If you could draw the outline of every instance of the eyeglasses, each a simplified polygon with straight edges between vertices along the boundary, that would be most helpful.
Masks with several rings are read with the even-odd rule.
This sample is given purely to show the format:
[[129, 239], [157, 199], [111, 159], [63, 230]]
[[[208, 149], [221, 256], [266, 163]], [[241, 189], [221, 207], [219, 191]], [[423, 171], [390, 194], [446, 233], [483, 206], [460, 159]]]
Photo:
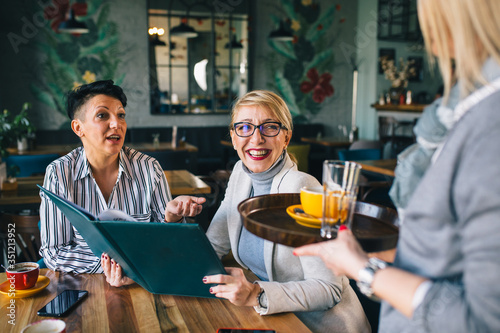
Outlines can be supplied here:
[[247, 122], [238, 122], [233, 125], [234, 130], [238, 137], [251, 137], [254, 133], [256, 128], [259, 128], [260, 133], [264, 136], [268, 137], [272, 137], [277, 136], [280, 132], [281, 128], [286, 129], [281, 123], [277, 122], [266, 122], [259, 125], [255, 125]]

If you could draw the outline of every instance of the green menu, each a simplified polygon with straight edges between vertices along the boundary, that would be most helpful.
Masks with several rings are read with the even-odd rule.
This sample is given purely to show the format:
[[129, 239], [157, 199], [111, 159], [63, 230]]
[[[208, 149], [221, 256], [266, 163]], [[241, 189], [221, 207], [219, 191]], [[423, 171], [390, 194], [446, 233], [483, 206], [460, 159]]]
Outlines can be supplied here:
[[52, 200], [84, 238], [95, 255], [100, 257], [102, 253], [106, 253], [121, 265], [125, 274], [151, 293], [201, 297], [215, 297], [208, 292], [211, 286], [202, 282], [203, 276], [217, 274], [227, 274], [222, 264], [199, 224], [173, 223], [155, 223], [127, 221], [122, 211], [116, 219], [103, 221], [81, 207], [38, 185], [42, 192]]

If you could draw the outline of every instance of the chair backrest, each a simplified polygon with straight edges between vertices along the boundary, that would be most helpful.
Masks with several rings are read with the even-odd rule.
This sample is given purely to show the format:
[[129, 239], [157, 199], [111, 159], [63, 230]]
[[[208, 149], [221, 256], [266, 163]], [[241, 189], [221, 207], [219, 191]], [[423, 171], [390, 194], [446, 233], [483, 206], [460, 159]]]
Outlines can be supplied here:
[[39, 219], [40, 219], [38, 214], [34, 215], [23, 215], [11, 213], [2, 213], [0, 219], [2, 223], [1, 231], [5, 233], [6, 225], [15, 224], [16, 243], [20, 250], [20, 258], [17, 260], [36, 262], [41, 258], [38, 252], [41, 245], [40, 233], [38, 225]]
[[307, 173], [309, 168], [309, 164], [308, 162], [309, 158], [310, 146], [309, 144], [292, 144], [287, 147], [287, 152], [295, 157], [297, 161], [297, 166], [299, 170]]
[[357, 140], [359, 141], [355, 141], [350, 145], [349, 149], [351, 150], [358, 149], [381, 149], [382, 145], [381, 141], [377, 140]]
[[13, 165], [19, 168], [19, 172], [14, 176], [21, 177], [26, 177], [36, 175], [43, 175], [45, 172], [48, 165], [53, 161], [60, 157], [58, 154], [43, 154], [39, 155], [11, 155], [5, 159], [8, 173], [9, 173]]
[[344, 161], [367, 160], [377, 160], [381, 158], [381, 150], [379, 149], [357, 149], [351, 150], [340, 150], [338, 151], [339, 159]]
[[149, 151], [144, 153], [157, 159], [161, 166], [163, 170], [175, 170], [188, 169], [189, 165], [189, 151]]

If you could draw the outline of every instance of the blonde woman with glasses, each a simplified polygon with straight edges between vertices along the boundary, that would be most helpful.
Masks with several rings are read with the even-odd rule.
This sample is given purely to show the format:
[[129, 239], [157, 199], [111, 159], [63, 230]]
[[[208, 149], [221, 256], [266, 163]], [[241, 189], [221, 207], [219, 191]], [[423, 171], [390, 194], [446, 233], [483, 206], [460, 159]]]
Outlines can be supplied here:
[[252, 306], [259, 314], [268, 315], [284, 312], [294, 312], [313, 332], [370, 332], [370, 327], [358, 299], [345, 276], [334, 276], [319, 258], [301, 258], [292, 256], [293, 248], [267, 241], [252, 234], [243, 227], [237, 206], [242, 201], [253, 196], [275, 193], [299, 193], [302, 186], [320, 186], [319, 182], [312, 176], [299, 171], [287, 152], [287, 147], [292, 136], [293, 127], [291, 115], [284, 101], [274, 93], [267, 91], [255, 91], [245, 94], [233, 107], [230, 131], [232, 142], [240, 158], [232, 172], [223, 202], [215, 215], [206, 234], [220, 258], [232, 251], [233, 256], [241, 266], [252, 271], [260, 279], [254, 283], [249, 282], [240, 268], [226, 268], [229, 275], [205, 276], [203, 282], [218, 284], [209, 291], [217, 297], [228, 299], [232, 303], [239, 306]]
[[335, 274], [344, 274], [357, 280], [362, 292], [383, 299], [379, 332], [500, 332], [500, 289], [498, 285], [500, 274], [500, 181], [499, 175], [500, 155], [500, 0], [418, 0], [418, 10], [420, 23], [429, 53], [436, 56], [445, 83], [444, 100], [448, 99], [455, 80], [460, 93], [460, 99], [453, 111], [451, 127], [443, 143], [434, 154], [430, 165], [408, 203], [402, 223], [394, 265], [390, 266], [364, 253], [349, 230], [340, 231], [336, 240], [297, 248], [294, 253], [302, 258], [319, 256]]

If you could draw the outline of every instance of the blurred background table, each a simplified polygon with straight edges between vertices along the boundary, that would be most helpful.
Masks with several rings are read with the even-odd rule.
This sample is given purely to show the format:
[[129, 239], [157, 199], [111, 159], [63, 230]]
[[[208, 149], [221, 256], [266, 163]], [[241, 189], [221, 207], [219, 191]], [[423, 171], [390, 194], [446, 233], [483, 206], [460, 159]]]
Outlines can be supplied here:
[[[143, 152], [154, 151], [161, 151], [170, 150], [195, 152], [199, 151], [197, 147], [189, 143], [185, 142], [181, 142], [174, 148], [171, 142], [159, 142], [158, 145], [155, 145], [151, 142], [141, 142], [139, 143], [125, 143], [124, 145]], [[82, 145], [80, 144], [63, 144], [61, 145], [38, 145], [33, 149], [29, 150], [19, 151], [16, 149], [8, 149], [11, 155], [33, 155], [56, 154], [62, 156], [68, 153], [74, 149]]]
[[[27, 298], [12, 299], [5, 295], [0, 295], [0, 332], [18, 332], [28, 324], [45, 318], [37, 315], [37, 311], [58, 294], [67, 289], [81, 289], [90, 291], [88, 297], [65, 317], [61, 319], [67, 323], [66, 332], [213, 332], [222, 327], [263, 328], [273, 329], [279, 332], [311, 332], [293, 313], [262, 316], [256, 313], [253, 307], [239, 307], [232, 304], [227, 300], [152, 294], [136, 284], [120, 288], [110, 287], [103, 274], [85, 274], [75, 275], [56, 272], [43, 268], [41, 274], [51, 278], [48, 287], [37, 294]], [[15, 326], [8, 324], [9, 304], [14, 299], [15, 309]], [[0, 273], [0, 282], [6, 281], [5, 273]]]
[[347, 138], [345, 139], [325, 137], [320, 138], [314, 137], [301, 137], [301, 141], [307, 143], [318, 145], [325, 147], [326, 153], [326, 159], [330, 159], [337, 158], [336, 149], [345, 149], [349, 147], [352, 143]]
[[[39, 205], [40, 201], [39, 190], [37, 184], [43, 185], [44, 176], [33, 176], [29, 177], [23, 177], [17, 178], [18, 186], [17, 190], [7, 191], [0, 191], [0, 209], [9, 209], [30, 205]], [[168, 181], [171, 193], [173, 196], [184, 195], [193, 195], [210, 193], [211, 189], [209, 185], [208, 185], [195, 175], [186, 170], [169, 170], [164, 172]]]
[[396, 176], [394, 172], [397, 164], [397, 159], [384, 159], [380, 160], [371, 160], [355, 161], [362, 166], [362, 170], [380, 174], [393, 177]]

